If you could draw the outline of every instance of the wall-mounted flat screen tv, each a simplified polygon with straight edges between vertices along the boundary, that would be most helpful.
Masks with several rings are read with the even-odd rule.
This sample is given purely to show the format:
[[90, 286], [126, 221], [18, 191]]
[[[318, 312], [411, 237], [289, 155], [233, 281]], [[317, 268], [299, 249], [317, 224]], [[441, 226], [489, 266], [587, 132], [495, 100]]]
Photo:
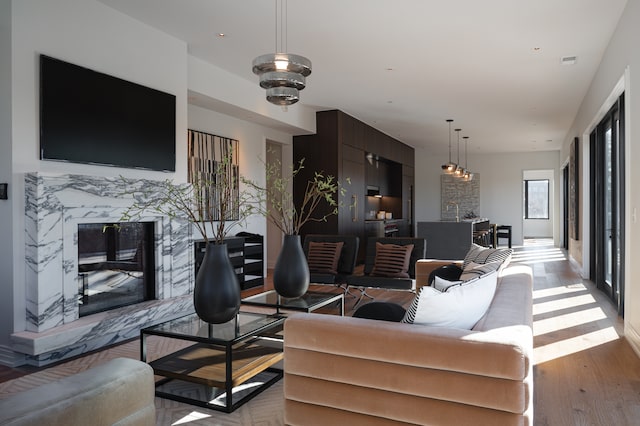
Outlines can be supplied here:
[[40, 159], [164, 171], [175, 171], [176, 153], [176, 99], [174, 95], [137, 84], [46, 56], [40, 55]]

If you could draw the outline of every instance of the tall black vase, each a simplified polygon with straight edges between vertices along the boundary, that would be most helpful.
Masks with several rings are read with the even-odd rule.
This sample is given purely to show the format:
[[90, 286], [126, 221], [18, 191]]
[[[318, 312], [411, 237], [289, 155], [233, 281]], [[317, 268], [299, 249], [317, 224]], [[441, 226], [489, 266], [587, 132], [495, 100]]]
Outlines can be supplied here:
[[205, 322], [218, 324], [226, 322], [234, 318], [239, 311], [240, 303], [240, 289], [236, 274], [229, 258], [226, 244], [207, 244], [204, 257], [196, 277], [193, 297], [195, 310], [198, 316]]
[[279, 295], [288, 298], [300, 297], [306, 293], [309, 287], [310, 275], [307, 261], [302, 248], [299, 235], [285, 235], [282, 248], [277, 260], [274, 270], [273, 282], [274, 288]]

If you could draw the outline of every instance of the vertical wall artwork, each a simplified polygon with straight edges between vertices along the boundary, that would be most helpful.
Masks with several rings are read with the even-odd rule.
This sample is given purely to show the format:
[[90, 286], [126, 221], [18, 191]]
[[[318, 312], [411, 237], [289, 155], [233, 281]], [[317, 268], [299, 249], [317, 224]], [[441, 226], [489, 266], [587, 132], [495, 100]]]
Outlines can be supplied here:
[[578, 207], [579, 199], [578, 189], [579, 179], [579, 138], [575, 137], [571, 143], [569, 155], [569, 204], [568, 208], [569, 218], [569, 237], [575, 240], [579, 240], [579, 211]]
[[[230, 199], [232, 204], [231, 208], [223, 209], [228, 212], [225, 221], [239, 220], [239, 185], [238, 140], [189, 129], [188, 134], [188, 179], [190, 183], [200, 182], [205, 184], [200, 186], [202, 200], [204, 205], [202, 210], [207, 215], [207, 219], [220, 220], [220, 200]], [[232, 191], [231, 197], [223, 197], [222, 190]], [[229, 184], [215, 185], [224, 180]]]

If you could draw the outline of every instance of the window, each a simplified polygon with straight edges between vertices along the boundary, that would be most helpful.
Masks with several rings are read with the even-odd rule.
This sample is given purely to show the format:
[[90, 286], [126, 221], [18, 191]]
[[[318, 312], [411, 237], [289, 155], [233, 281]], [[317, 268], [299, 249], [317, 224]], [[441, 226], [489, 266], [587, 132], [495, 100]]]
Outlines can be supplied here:
[[548, 178], [543, 180], [525, 180], [524, 183], [525, 205], [525, 219], [549, 219], [549, 182]]

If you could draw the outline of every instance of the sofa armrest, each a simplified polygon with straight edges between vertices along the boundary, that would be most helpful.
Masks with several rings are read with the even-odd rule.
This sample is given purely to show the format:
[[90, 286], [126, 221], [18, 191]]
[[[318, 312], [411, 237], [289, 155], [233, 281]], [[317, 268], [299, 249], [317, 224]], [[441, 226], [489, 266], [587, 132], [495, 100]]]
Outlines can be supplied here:
[[415, 263], [416, 282], [415, 289], [417, 294], [420, 291], [421, 287], [429, 285], [428, 283], [428, 279], [432, 271], [440, 267], [452, 264], [455, 264], [460, 267], [462, 266], [462, 260], [452, 260], [430, 259], [420, 259]]

